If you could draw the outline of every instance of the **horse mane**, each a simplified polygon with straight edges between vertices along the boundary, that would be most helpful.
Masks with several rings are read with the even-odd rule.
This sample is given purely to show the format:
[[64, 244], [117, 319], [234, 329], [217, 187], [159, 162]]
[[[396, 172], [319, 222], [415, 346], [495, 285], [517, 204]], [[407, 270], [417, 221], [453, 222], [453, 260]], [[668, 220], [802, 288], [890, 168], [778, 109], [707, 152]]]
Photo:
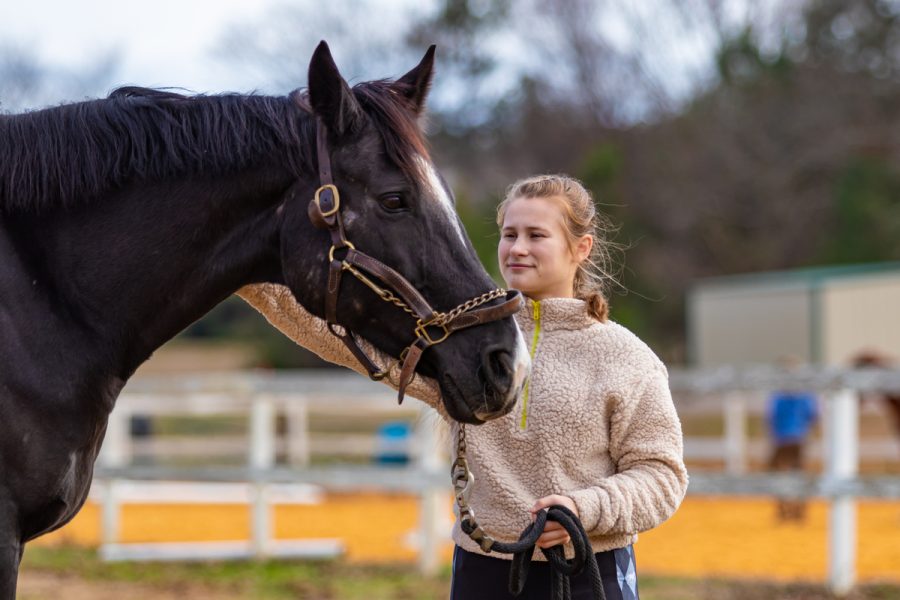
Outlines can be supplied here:
[[[132, 182], [174, 179], [189, 174], [224, 175], [275, 162], [299, 173], [316, 173], [315, 119], [291, 98], [233, 94], [188, 96], [164, 90], [125, 86], [112, 91], [108, 97], [16, 115], [0, 115], [0, 211], [43, 211], [58, 207], [71, 207], [95, 199], [105, 193]], [[386, 80], [356, 84], [353, 91], [382, 138], [388, 155], [407, 175], [418, 172], [415, 155], [427, 156], [424, 138], [415, 116]]]
[[384, 143], [388, 158], [402, 170], [414, 182], [421, 174], [421, 165], [417, 158], [430, 160], [428, 147], [417, 115], [403, 99], [392, 81], [383, 79], [356, 84], [353, 89], [354, 95], [370, 118]]

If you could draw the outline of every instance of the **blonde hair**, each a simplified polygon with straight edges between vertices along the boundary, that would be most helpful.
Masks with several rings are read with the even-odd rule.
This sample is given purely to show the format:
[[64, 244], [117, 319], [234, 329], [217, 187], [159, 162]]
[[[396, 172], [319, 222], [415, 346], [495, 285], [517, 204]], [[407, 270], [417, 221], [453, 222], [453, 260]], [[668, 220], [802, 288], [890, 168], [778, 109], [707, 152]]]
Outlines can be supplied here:
[[573, 284], [575, 297], [587, 302], [589, 314], [603, 323], [608, 319], [609, 307], [605, 292], [609, 283], [614, 282], [610, 249], [614, 246], [608, 238], [613, 229], [608, 219], [597, 211], [591, 194], [578, 179], [561, 174], [534, 176], [519, 180], [508, 187], [505, 198], [499, 205], [497, 211], [497, 225], [502, 227], [507, 207], [514, 199], [542, 198], [558, 201], [564, 217], [563, 223], [570, 251], [585, 234], [593, 236], [593, 244], [590, 255], [578, 265]]

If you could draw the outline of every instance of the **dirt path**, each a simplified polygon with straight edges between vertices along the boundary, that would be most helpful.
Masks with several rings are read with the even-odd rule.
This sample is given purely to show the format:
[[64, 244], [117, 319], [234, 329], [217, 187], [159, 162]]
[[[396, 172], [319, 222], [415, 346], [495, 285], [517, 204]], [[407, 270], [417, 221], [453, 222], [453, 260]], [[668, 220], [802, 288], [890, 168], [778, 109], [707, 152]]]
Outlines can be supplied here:
[[20, 576], [17, 596], [18, 600], [45, 600], [63, 597], [67, 600], [183, 600], [187, 598], [194, 600], [240, 600], [247, 597], [243, 595], [232, 595], [222, 590], [194, 584], [162, 585], [151, 585], [146, 583], [97, 581], [86, 580], [75, 575], [58, 574], [40, 571], [27, 571]]
[[38, 571], [30, 571], [22, 574], [19, 580], [18, 600], [54, 600], [63, 597], [67, 600], [116, 600], [150, 598], [154, 600], [183, 600], [187, 598], [194, 600], [241, 600], [247, 596], [230, 594], [220, 588], [212, 589], [207, 586], [194, 584], [155, 585], [123, 581], [94, 581], [83, 579], [79, 576]]

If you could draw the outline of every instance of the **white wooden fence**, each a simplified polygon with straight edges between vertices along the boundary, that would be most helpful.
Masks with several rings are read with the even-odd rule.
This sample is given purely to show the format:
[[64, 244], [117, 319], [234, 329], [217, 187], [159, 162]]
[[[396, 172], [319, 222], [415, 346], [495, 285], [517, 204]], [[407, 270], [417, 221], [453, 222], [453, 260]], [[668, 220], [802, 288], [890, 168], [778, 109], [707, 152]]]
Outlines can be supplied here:
[[[439, 542], [446, 536], [442, 501], [450, 487], [446, 459], [437, 447], [432, 424], [416, 427], [413, 449], [414, 461], [405, 467], [350, 466], [310, 467], [310, 455], [318, 444], [309, 429], [310, 412], [323, 411], [334, 415], [383, 414], [386, 420], [416, 416], [423, 406], [412, 399], [398, 409], [393, 392], [380, 385], [340, 371], [311, 371], [291, 374], [247, 373], [172, 378], [136, 379], [131, 381], [114, 409], [96, 473], [103, 509], [103, 555], [110, 560], [217, 558], [332, 555], [341, 551], [339, 540], [275, 542], [272, 535], [272, 498], [278, 484], [309, 484], [335, 490], [373, 489], [407, 491], [420, 496], [419, 568], [427, 574], [437, 570]], [[788, 373], [768, 368], [700, 372], [672, 371], [670, 381], [677, 404], [680, 396], [718, 398], [724, 421], [725, 473], [692, 472], [689, 493], [701, 495], [782, 495], [826, 497], [831, 503], [829, 522], [829, 585], [837, 595], [846, 594], [855, 584], [855, 498], [860, 497], [900, 497], [900, 477], [859, 478], [859, 425], [858, 393], [900, 389], [900, 372], [850, 371], [805, 368]], [[118, 526], [120, 507], [128, 481], [171, 481], [228, 482], [248, 486], [252, 509], [252, 541], [248, 544], [127, 545], [119, 543]], [[818, 391], [824, 402], [825, 469], [820, 477], [745, 473], [747, 454], [746, 422], [748, 394], [788, 388]], [[176, 468], [132, 465], [134, 443], [128, 434], [131, 415], [215, 415], [247, 414], [249, 421], [246, 467]], [[282, 439], [276, 435], [276, 414], [284, 414], [288, 430]], [[292, 466], [277, 466], [274, 459], [279, 448]]]
[[[441, 525], [441, 504], [448, 481], [432, 426], [418, 418], [425, 406], [413, 400], [398, 409], [395, 394], [383, 386], [340, 371], [312, 371], [289, 375], [250, 373], [133, 380], [120, 397], [111, 416], [95, 475], [95, 498], [102, 504], [102, 556], [108, 560], [190, 560], [277, 557], [324, 557], [338, 555], [343, 549], [340, 540], [273, 540], [273, 503], [288, 497], [307, 497], [317, 489], [348, 490], [372, 489], [416, 493], [420, 498], [420, 522], [417, 534], [421, 571], [430, 573], [438, 569], [438, 546], [442, 537], [435, 529]], [[217, 503], [235, 498], [251, 501], [251, 542], [122, 544], [118, 533], [121, 504], [140, 498], [153, 503], [153, 494], [133, 482], [167, 482], [166, 492], [181, 498], [201, 496], [209, 501], [210, 495], [196, 488], [179, 487], [170, 482], [219, 483]], [[208, 455], [243, 447], [247, 462], [241, 467], [174, 467], [134, 464], [135, 450], [147, 441], [131, 439], [130, 430], [132, 416], [156, 417], [173, 415], [194, 417], [236, 415], [248, 418], [247, 435], [233, 439], [223, 448], [209, 443], [209, 436], [197, 437], [180, 454]], [[414, 462], [404, 467], [351, 466], [309, 467], [316, 440], [309, 428], [310, 413], [351, 420], [357, 416], [382, 417], [385, 421], [402, 419], [418, 422], [409, 447]], [[351, 437], [351, 453], [372, 455], [377, 446], [373, 435]], [[282, 415], [287, 425], [285, 435], [277, 436], [276, 417]], [[327, 442], [323, 450], [345, 454], [347, 448]], [[156, 438], [154, 452], [167, 453], [165, 438]], [[277, 452], [286, 455], [288, 465], [276, 465]], [[298, 494], [297, 485], [308, 487]]]

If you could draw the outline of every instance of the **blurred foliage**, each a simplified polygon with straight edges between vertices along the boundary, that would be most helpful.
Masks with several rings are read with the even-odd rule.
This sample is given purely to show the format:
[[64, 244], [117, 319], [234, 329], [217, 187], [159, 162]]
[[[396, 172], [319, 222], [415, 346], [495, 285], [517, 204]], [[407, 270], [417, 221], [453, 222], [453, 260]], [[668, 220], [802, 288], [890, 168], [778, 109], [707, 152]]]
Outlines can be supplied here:
[[879, 261], [885, 258], [900, 258], [900, 170], [893, 168], [883, 160], [861, 158], [847, 167], [838, 182], [835, 197], [834, 219], [841, 224], [835, 228], [835, 235], [825, 240], [820, 262], [827, 263], [854, 263]]
[[785, 79], [789, 78], [792, 62], [784, 48], [774, 55], [764, 53], [755, 40], [751, 29], [745, 29], [738, 37], [726, 41], [719, 50], [716, 57], [718, 75], [723, 86], [734, 86], [744, 84], [751, 85], [767, 77], [780, 77]]

